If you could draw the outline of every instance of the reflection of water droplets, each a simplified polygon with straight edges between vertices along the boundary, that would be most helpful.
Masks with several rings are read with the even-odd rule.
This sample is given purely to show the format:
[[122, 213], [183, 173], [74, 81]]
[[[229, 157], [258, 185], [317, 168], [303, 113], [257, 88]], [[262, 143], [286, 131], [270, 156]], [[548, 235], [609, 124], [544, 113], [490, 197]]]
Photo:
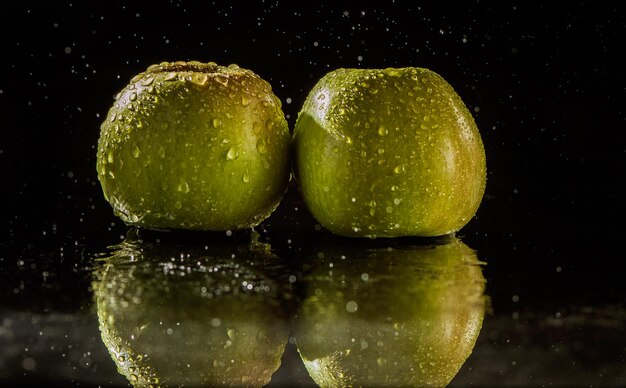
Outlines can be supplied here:
[[177, 191], [185, 193], [188, 193], [190, 190], [189, 186], [187, 182], [183, 180], [177, 186]]
[[257, 143], [256, 147], [259, 153], [263, 154], [267, 153], [267, 148], [266, 143], [264, 138], [259, 138], [257, 142]]
[[242, 181], [245, 183], [248, 183], [250, 181], [250, 177], [248, 171], [244, 172], [244, 173], [242, 177]]
[[238, 158], [239, 156], [239, 152], [236, 146], [231, 146], [228, 151], [226, 156], [228, 160], [234, 160]]
[[140, 150], [137, 144], [134, 144], [133, 147], [132, 151], [132, 155], [134, 158], [138, 158], [140, 155]]

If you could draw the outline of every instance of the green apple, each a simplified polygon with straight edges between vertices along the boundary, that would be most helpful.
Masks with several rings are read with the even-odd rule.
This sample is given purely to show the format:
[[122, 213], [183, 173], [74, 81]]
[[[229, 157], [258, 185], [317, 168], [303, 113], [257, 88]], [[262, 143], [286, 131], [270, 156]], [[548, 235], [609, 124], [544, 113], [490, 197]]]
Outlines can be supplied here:
[[251, 227], [268, 217], [278, 204], [286, 189], [289, 178], [289, 132], [279, 99], [272, 93], [270, 85], [253, 72], [234, 65], [223, 67], [214, 63], [174, 62], [150, 66], [146, 71], [138, 75], [119, 93], [102, 126], [97, 153], [97, 172], [104, 194], [118, 216], [126, 223], [149, 228], [170, 229], [223, 230]]
[[378, 69], [338, 69], [327, 74], [312, 89], [299, 115], [294, 132], [295, 170], [305, 202], [315, 218], [331, 232], [346, 236], [436, 236], [455, 232], [464, 226], [475, 213], [481, 201], [486, 181], [485, 153], [481, 138], [472, 116], [451, 86], [439, 75], [424, 68]]
[[273, 373], [278, 367], [289, 335], [288, 306], [291, 300], [288, 281], [281, 281], [282, 270], [277, 257], [264, 250], [231, 244], [219, 246], [202, 247], [159, 244], [155, 246], [135, 241], [126, 241], [119, 245], [110, 257], [105, 258], [93, 284], [102, 339], [118, 369], [135, 386], [163, 385], [171, 386], [261, 386], [268, 383]]
[[312, 270], [303, 277], [300, 292], [303, 297], [294, 326], [298, 349], [308, 371], [315, 382], [324, 387], [363, 386], [444, 386], [450, 382], [472, 351], [482, 325], [485, 309], [484, 286], [485, 280], [474, 252], [457, 239], [451, 238], [445, 245], [423, 246], [399, 246], [395, 248], [332, 248], [319, 253], [311, 260]]

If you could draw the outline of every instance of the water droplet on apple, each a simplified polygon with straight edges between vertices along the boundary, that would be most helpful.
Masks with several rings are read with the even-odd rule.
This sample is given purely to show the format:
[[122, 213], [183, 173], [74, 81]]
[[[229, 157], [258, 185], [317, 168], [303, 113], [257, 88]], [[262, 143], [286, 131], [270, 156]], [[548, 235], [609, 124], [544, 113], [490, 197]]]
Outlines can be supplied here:
[[267, 152], [267, 147], [264, 138], [259, 138], [256, 145], [257, 151], [261, 154], [266, 154]]
[[239, 156], [239, 152], [236, 146], [231, 146], [228, 151], [226, 156], [228, 160], [234, 160], [238, 158]]

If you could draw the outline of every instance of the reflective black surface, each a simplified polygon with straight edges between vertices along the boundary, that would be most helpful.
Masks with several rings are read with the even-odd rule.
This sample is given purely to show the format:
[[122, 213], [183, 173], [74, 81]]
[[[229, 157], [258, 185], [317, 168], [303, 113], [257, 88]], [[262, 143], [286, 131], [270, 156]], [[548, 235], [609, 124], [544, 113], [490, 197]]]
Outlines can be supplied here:
[[[476, 255], [488, 302], [475, 345], [449, 385], [598, 386], [626, 384], [626, 336], [624, 329], [626, 287], [622, 273], [626, 149], [624, 133], [626, 14], [622, 5], [582, 2], [548, 5], [473, 2], [462, 5], [421, 5], [397, 2], [381, 5], [308, 4], [261, 2], [255, 5], [174, 2], [146, 7], [129, 3], [9, 3], [0, 14], [0, 122], [0, 385], [127, 386], [132, 378], [131, 365], [120, 360], [116, 342], [99, 328], [113, 316], [111, 332], [126, 340], [139, 333], [151, 335], [122, 344], [138, 354], [152, 352], [148, 375], [172, 375], [191, 384], [229, 378], [264, 380], [272, 369], [270, 386], [314, 386], [297, 347], [309, 361], [325, 353], [373, 350], [366, 323], [386, 324], [376, 313], [395, 306], [392, 279], [379, 291], [371, 284], [362, 289], [360, 265], [368, 269], [368, 281], [378, 274], [406, 279], [378, 263], [399, 258], [378, 257], [374, 252], [441, 245], [441, 240], [404, 239], [378, 240], [343, 239], [328, 234], [308, 213], [294, 182], [277, 211], [257, 228], [257, 246], [250, 230], [227, 233], [177, 233], [139, 231], [139, 237], [127, 237], [129, 229], [114, 217], [101, 192], [95, 169], [95, 148], [101, 123], [115, 93], [135, 74], [156, 62], [179, 59], [235, 63], [250, 68], [269, 81], [282, 103], [291, 129], [308, 91], [328, 70], [340, 67], [424, 66], [439, 73], [452, 84], [474, 116], [485, 143], [489, 173], [486, 193], [477, 215], [456, 237]], [[242, 273], [269, 287], [266, 294], [253, 292], [219, 296], [229, 302], [213, 305], [202, 290], [227, 281], [238, 264], [246, 268]], [[237, 349], [237, 363], [250, 356], [260, 368], [236, 368], [240, 375], [206, 372], [186, 372], [186, 364], [209, 367], [236, 358], [229, 348], [216, 352], [229, 342], [227, 316], [249, 353]], [[390, 365], [391, 355], [370, 364], [360, 357], [353, 379], [370, 377], [372, 368], [398, 379], [404, 375]], [[302, 348], [317, 321], [329, 336], [324, 348]], [[356, 322], [350, 320], [372, 301], [390, 301]], [[431, 303], [408, 284], [400, 295], [410, 295], [417, 306]], [[319, 317], [320, 308], [334, 303], [343, 315]], [[310, 302], [318, 288], [324, 296], [344, 293], [328, 302]], [[208, 270], [217, 263], [228, 268], [220, 279]], [[408, 307], [396, 307], [405, 313], [404, 321], [419, 325]], [[351, 265], [335, 267], [331, 278], [324, 271], [331, 261]], [[134, 300], [141, 291], [139, 308], [117, 308]], [[420, 358], [413, 354], [397, 360], [401, 367]], [[131, 244], [139, 244], [138, 262], [130, 260]], [[450, 278], [452, 290], [462, 288], [463, 278]], [[345, 326], [351, 330], [348, 343], [341, 336]], [[438, 288], [436, 275], [428, 287]], [[143, 285], [134, 276], [151, 280]]]

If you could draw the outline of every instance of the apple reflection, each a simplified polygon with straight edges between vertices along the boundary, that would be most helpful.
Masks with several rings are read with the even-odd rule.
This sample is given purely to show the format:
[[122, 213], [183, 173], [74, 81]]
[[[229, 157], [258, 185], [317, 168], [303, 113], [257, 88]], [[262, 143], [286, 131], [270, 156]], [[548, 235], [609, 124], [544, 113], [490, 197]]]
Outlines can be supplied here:
[[267, 245], [225, 243], [207, 246], [153, 245], [140, 242], [131, 234], [105, 261], [93, 285], [102, 339], [121, 373], [135, 386], [161, 385], [212, 386], [232, 385], [261, 386], [269, 382], [273, 373], [278, 367], [289, 333], [288, 312], [285, 307], [291, 299], [288, 289], [279, 280], [282, 272], [277, 257], [270, 253]]
[[300, 354], [310, 375], [317, 384], [325, 387], [348, 386], [445, 386], [450, 382], [470, 354], [480, 331], [485, 311], [484, 279], [476, 253], [455, 237], [449, 237], [432, 245], [358, 248], [335, 248], [316, 253], [310, 261], [311, 271], [303, 277], [301, 292], [303, 296], [294, 325], [295, 334]]

